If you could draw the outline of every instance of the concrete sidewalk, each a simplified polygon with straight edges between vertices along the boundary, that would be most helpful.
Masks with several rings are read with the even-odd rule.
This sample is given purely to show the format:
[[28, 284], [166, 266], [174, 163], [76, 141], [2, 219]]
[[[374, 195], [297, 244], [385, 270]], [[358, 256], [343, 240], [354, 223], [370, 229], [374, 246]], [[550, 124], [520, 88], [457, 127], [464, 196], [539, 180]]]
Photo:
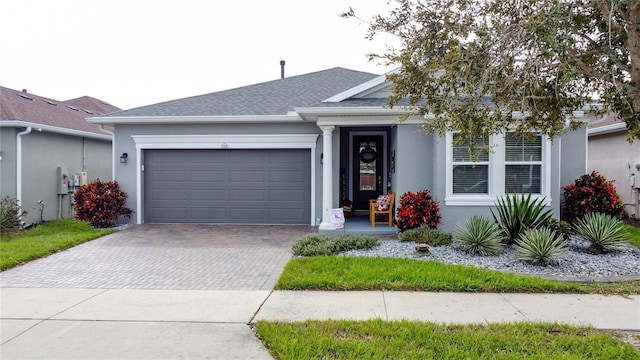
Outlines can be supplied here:
[[617, 296], [546, 294], [497, 294], [364, 291], [353, 292], [273, 291], [156, 290], [1, 288], [0, 293], [1, 342], [0, 359], [170, 359], [178, 358], [201, 359], [271, 359], [270, 355], [253, 333], [248, 324], [262, 320], [301, 321], [307, 319], [405, 319], [451, 323], [475, 323], [529, 321], [556, 321], [579, 325], [591, 325], [599, 329], [640, 330], [640, 296], [621, 297]]

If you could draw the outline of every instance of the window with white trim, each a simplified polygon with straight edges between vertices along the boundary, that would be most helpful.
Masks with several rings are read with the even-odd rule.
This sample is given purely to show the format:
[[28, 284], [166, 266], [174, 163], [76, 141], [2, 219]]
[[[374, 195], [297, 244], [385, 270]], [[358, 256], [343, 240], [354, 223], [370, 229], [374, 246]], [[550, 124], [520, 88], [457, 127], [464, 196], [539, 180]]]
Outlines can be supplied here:
[[504, 135], [496, 135], [487, 140], [477, 139], [475, 143], [476, 149], [488, 146], [492, 149], [473, 158], [469, 152], [467, 144], [455, 145], [456, 133], [450, 133], [446, 134], [446, 148], [447, 162], [446, 185], [447, 193], [445, 199], [445, 205], [493, 205], [498, 198], [508, 193], [530, 193], [535, 196], [544, 197], [549, 201], [550, 175], [549, 169], [551, 158], [550, 154], [551, 142], [544, 136], [538, 133], [519, 135], [513, 132], [509, 132]]
[[506, 134], [504, 141], [505, 147], [505, 193], [524, 193], [541, 194], [542, 149], [542, 136], [539, 134], [532, 134], [529, 136], [519, 135], [512, 132]]
[[[473, 157], [469, 150], [469, 143], [461, 144], [455, 144], [457, 134], [452, 134], [452, 181], [454, 194], [489, 194], [489, 152], [483, 151], [479, 154]], [[475, 141], [474, 147], [477, 149], [485, 148], [488, 144], [486, 140], [479, 138]]]

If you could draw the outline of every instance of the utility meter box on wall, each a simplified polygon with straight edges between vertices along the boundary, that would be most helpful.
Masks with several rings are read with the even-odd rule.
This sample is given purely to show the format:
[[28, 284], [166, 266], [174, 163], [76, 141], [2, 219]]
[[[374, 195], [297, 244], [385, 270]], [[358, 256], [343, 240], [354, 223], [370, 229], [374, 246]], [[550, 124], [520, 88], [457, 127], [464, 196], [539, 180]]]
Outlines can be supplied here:
[[69, 172], [67, 168], [63, 167], [57, 167], [57, 193], [60, 195], [69, 193], [69, 187], [70, 183], [69, 182], [71, 181]]

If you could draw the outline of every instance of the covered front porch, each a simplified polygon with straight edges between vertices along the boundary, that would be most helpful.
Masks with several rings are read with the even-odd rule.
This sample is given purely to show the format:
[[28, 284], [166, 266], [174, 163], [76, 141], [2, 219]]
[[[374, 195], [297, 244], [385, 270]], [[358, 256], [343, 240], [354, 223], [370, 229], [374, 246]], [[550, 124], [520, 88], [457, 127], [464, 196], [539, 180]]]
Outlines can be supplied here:
[[385, 224], [376, 224], [375, 227], [371, 226], [368, 215], [357, 215], [346, 219], [345, 220], [344, 228], [334, 229], [326, 229], [320, 228], [318, 233], [325, 234], [341, 235], [346, 233], [351, 234], [380, 235], [386, 235], [397, 234], [399, 229], [394, 225], [391, 227]]

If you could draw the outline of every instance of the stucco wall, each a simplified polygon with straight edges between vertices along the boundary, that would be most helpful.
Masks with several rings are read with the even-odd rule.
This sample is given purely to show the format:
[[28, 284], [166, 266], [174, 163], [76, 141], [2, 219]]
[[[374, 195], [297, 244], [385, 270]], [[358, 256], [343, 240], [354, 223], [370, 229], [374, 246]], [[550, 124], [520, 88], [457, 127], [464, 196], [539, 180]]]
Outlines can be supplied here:
[[415, 192], [426, 189], [434, 194], [433, 167], [434, 160], [433, 143], [433, 137], [426, 135], [420, 131], [418, 126], [402, 124], [395, 126], [394, 146], [395, 150], [395, 174], [392, 178], [395, 183], [392, 187], [397, 194], [397, 200], [403, 194], [408, 191]]
[[15, 128], [8, 128], [0, 127], [0, 151], [2, 156], [2, 160], [0, 160], [0, 196], [3, 198], [7, 196], [14, 198], [16, 197], [16, 174], [15, 176], [16, 162], [15, 152], [16, 146], [16, 133]]
[[[73, 216], [70, 193], [60, 198], [57, 193], [57, 167], [62, 166], [67, 168], [71, 174], [86, 170], [89, 182], [99, 178], [104, 181], [111, 180], [111, 142], [105, 141], [88, 139], [51, 133], [33, 131], [33, 132], [22, 137], [23, 157], [22, 171], [23, 169], [22, 200], [21, 205], [28, 213], [24, 220], [27, 224], [39, 221], [40, 217], [40, 210], [39, 199], [44, 201], [43, 220], [53, 220], [59, 218], [61, 208], [62, 218], [68, 218]], [[15, 177], [15, 166], [12, 171]]]
[[[589, 137], [588, 148], [588, 168], [589, 172], [596, 170], [609, 180], [614, 180], [614, 184], [621, 199], [626, 204], [635, 204], [630, 182], [630, 174], [635, 174], [636, 187], [640, 187], [640, 171], [635, 168], [635, 164], [640, 164], [640, 141], [637, 140], [632, 143], [626, 142], [627, 135], [625, 131], [600, 135], [593, 135]], [[635, 213], [635, 208], [632, 206], [626, 206], [625, 208], [629, 215]]]

